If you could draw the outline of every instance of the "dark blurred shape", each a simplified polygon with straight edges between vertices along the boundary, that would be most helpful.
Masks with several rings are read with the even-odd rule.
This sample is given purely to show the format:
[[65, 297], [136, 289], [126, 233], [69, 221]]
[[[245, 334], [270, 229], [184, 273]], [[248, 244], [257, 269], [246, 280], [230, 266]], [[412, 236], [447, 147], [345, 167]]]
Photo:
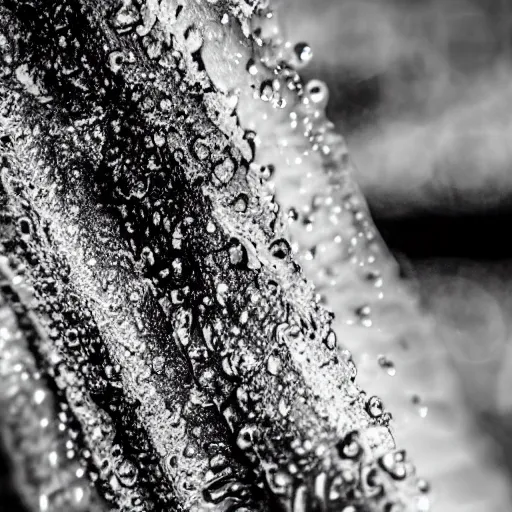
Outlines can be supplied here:
[[[8, 462], [8, 458], [1, 443], [0, 444], [0, 510], [3, 512], [28, 512], [26, 508], [23, 504], [19, 496], [15, 490], [11, 480], [11, 469]], [[0, 411], [0, 414], [5, 414], [5, 412]]]
[[444, 257], [466, 258], [476, 260], [499, 260], [512, 258], [512, 245], [503, 243], [503, 234], [508, 232], [512, 223], [512, 212], [504, 213], [491, 213], [483, 215], [430, 215], [414, 216], [398, 219], [377, 219], [376, 224], [391, 250], [405, 253], [410, 258], [414, 259], [423, 258]]

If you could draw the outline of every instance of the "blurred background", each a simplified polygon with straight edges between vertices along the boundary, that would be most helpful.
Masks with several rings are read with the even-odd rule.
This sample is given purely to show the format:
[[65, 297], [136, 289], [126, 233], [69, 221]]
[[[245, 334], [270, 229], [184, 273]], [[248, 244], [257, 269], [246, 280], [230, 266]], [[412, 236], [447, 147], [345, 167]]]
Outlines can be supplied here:
[[281, 0], [281, 19], [290, 42], [307, 41], [315, 57], [303, 73], [305, 78], [321, 78], [330, 88], [329, 115], [346, 139], [357, 168], [356, 178], [362, 187], [379, 230], [401, 264], [405, 275], [414, 283], [428, 309], [436, 316], [439, 334], [446, 345], [475, 421], [492, 436], [508, 470], [512, 471], [512, 245], [507, 237], [512, 223], [512, 0]]

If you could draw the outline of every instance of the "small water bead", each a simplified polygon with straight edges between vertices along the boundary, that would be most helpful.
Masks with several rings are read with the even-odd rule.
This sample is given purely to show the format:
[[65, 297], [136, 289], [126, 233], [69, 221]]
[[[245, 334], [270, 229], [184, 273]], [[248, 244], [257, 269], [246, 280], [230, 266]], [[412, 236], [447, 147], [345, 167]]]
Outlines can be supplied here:
[[284, 398], [281, 398], [278, 404], [278, 410], [282, 417], [287, 417], [289, 413], [291, 408], [290, 404], [288, 404]]
[[260, 87], [260, 98], [264, 101], [268, 102], [272, 100], [274, 96], [274, 91], [273, 82], [270, 80], [266, 80], [264, 81], [263, 81]]
[[49, 510], [49, 500], [47, 495], [43, 494], [42, 493], [39, 497], [39, 512], [48, 512]]
[[376, 418], [381, 417], [384, 411], [383, 408], [383, 404], [380, 398], [376, 396], [372, 396], [367, 400], [365, 408], [371, 417]]
[[381, 368], [386, 371], [387, 374], [391, 376], [395, 376], [396, 374], [396, 369], [394, 363], [384, 355], [379, 355], [378, 359], [378, 363]]
[[196, 52], [202, 47], [203, 43], [203, 37], [200, 30], [192, 25], [185, 31], [185, 35], [186, 43], [188, 50], [192, 53]]
[[115, 13], [111, 18], [110, 23], [119, 35], [127, 32], [131, 30], [134, 26], [140, 19], [140, 14], [139, 9], [135, 6], [131, 0], [123, 0], [121, 7]]
[[31, 223], [30, 219], [26, 217], [21, 217], [18, 222], [19, 226], [22, 236], [26, 237], [26, 236], [30, 235], [30, 234], [32, 230]]
[[235, 162], [230, 158], [226, 158], [219, 164], [214, 168], [214, 174], [218, 181], [222, 184], [227, 184], [233, 177], [235, 173], [236, 169]]
[[394, 452], [390, 452], [386, 454], [379, 459], [379, 462], [382, 468], [396, 480], [401, 480], [405, 479], [407, 475], [406, 460], [406, 455], [404, 450], [399, 450]]
[[247, 209], [248, 205], [248, 197], [246, 194], [242, 193], [237, 196], [237, 197], [234, 202], [234, 208], [236, 212], [241, 213], [245, 213]]
[[331, 330], [326, 337], [324, 341], [325, 344], [329, 350], [333, 350], [336, 348], [337, 344], [337, 338], [336, 333], [332, 330]]
[[125, 61], [125, 57], [122, 51], [114, 51], [109, 54], [108, 59], [108, 64], [110, 68], [114, 73], [118, 73]]
[[276, 495], [284, 495], [292, 484], [293, 483], [293, 479], [289, 472], [283, 468], [279, 469], [268, 470], [269, 472], [267, 479], [272, 491]]
[[417, 407], [418, 415], [419, 413], [420, 417], [424, 418], [427, 416], [428, 412], [428, 408], [425, 404], [424, 406], [421, 399], [418, 395], [413, 395], [411, 400], [413, 404]]
[[406, 512], [402, 504], [388, 502], [384, 505], [383, 512]]
[[228, 285], [224, 283], [220, 283], [217, 285], [216, 292], [216, 298], [219, 303], [223, 306], [227, 305], [226, 304], [226, 296], [229, 289]]
[[288, 210], [287, 216], [289, 223], [292, 223], [298, 220], [299, 216], [299, 215], [298, 211], [294, 208], [293, 207]]
[[247, 425], [242, 428], [239, 433], [237, 437], [237, 445], [242, 451], [246, 451], [252, 448], [257, 431], [257, 427], [254, 425]]
[[323, 82], [315, 79], [308, 82], [305, 89], [306, 93], [306, 97], [315, 105], [321, 108], [325, 107], [327, 105], [329, 97], [329, 93], [327, 85]]
[[372, 325], [372, 321], [370, 317], [371, 313], [371, 308], [367, 305], [363, 305], [363, 306], [356, 308], [355, 313], [358, 318], [360, 323], [364, 326], [367, 327], [371, 327]]
[[239, 265], [243, 263], [245, 258], [244, 248], [243, 247], [240, 243], [236, 242], [229, 248], [229, 255], [230, 263], [233, 265]]
[[75, 508], [86, 502], [88, 497], [88, 492], [89, 492], [87, 484], [75, 484], [70, 490], [68, 495], [70, 499], [71, 503]]
[[430, 486], [429, 482], [424, 479], [420, 478], [417, 483], [418, 490], [423, 493], [428, 493], [430, 490]]
[[158, 133], [153, 136], [154, 142], [157, 147], [163, 147], [166, 141], [166, 138], [164, 134]]
[[184, 457], [189, 458], [193, 457], [194, 456], [196, 452], [196, 448], [192, 445], [191, 444], [187, 444], [187, 445], [183, 451], [183, 453]]
[[246, 68], [250, 75], [254, 76], [258, 73], [258, 69], [254, 60], [252, 58], [250, 58], [247, 64], [247, 68]]
[[430, 499], [426, 496], [419, 496], [417, 500], [417, 506], [418, 512], [429, 512], [431, 509], [431, 504]]
[[207, 160], [210, 156], [210, 151], [206, 143], [203, 139], [198, 139], [194, 142], [193, 149], [196, 156], [199, 160], [203, 161]]
[[269, 249], [270, 252], [273, 257], [279, 259], [284, 259], [289, 256], [291, 252], [291, 248], [287, 240], [283, 238], [274, 241], [270, 244]]
[[160, 374], [163, 372], [165, 364], [165, 360], [163, 356], [158, 356], [153, 359], [152, 364], [153, 369], [155, 373]]
[[128, 487], [132, 487], [135, 485], [138, 475], [138, 471], [134, 464], [125, 458], [115, 469], [115, 473], [119, 481], [123, 486]]
[[177, 313], [175, 317], [175, 330], [176, 336], [178, 340], [183, 346], [187, 346], [190, 341], [190, 330], [192, 323], [192, 313], [189, 311], [184, 309], [180, 309]]
[[46, 393], [43, 389], [39, 389], [34, 392], [34, 397], [33, 397], [35, 404], [40, 405], [42, 404], [46, 397]]
[[295, 58], [293, 62], [296, 68], [303, 68], [311, 61], [313, 57], [313, 53], [311, 47], [307, 43], [302, 42], [295, 44], [294, 50], [294, 54]]
[[280, 96], [279, 96], [277, 97], [276, 97], [273, 103], [273, 105], [275, 108], [282, 109], [286, 108], [287, 104], [287, 103], [286, 99]]
[[277, 376], [281, 367], [281, 361], [279, 357], [272, 355], [268, 357], [267, 364], [267, 369], [270, 374], [274, 376]]
[[261, 166], [259, 169], [259, 176], [264, 180], [269, 180], [273, 175], [275, 171], [275, 169], [274, 165], [270, 164], [269, 165]]
[[363, 449], [360, 442], [359, 433], [356, 431], [352, 431], [345, 436], [336, 446], [339, 456], [344, 459], [350, 459], [352, 460], [359, 459], [363, 452]]

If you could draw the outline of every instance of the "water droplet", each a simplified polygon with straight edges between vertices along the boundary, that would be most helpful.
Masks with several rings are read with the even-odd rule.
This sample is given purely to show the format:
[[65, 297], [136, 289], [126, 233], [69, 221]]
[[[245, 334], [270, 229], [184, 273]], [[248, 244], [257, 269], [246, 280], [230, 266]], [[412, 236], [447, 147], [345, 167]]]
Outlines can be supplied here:
[[370, 317], [371, 313], [371, 308], [367, 305], [363, 305], [355, 310], [355, 313], [358, 318], [360, 323], [364, 326], [367, 327], [371, 327], [372, 325], [372, 321]]
[[244, 251], [243, 246], [239, 243], [235, 243], [230, 247], [229, 252], [230, 263], [233, 265], [238, 265], [244, 262]]
[[32, 231], [30, 218], [25, 217], [21, 217], [23, 218], [20, 218], [18, 223], [22, 236], [26, 236], [30, 235], [31, 231]]
[[413, 404], [417, 407], [418, 415], [419, 413], [420, 417], [424, 418], [427, 416], [428, 412], [428, 408], [425, 404], [424, 406], [421, 399], [418, 395], [413, 395], [411, 400]]
[[274, 95], [274, 90], [273, 85], [271, 80], [266, 80], [264, 81], [263, 81], [260, 87], [260, 98], [264, 101], [268, 102], [271, 101]]
[[337, 338], [336, 333], [332, 330], [330, 330], [327, 336], [324, 341], [324, 342], [328, 349], [333, 350], [336, 348], [337, 342]]
[[177, 278], [181, 277], [183, 270], [183, 264], [181, 258], [175, 258], [172, 262], [172, 266], [174, 274]]
[[267, 364], [267, 369], [270, 374], [276, 376], [278, 375], [281, 365], [281, 360], [276, 356], [272, 355], [268, 357]]
[[196, 156], [199, 160], [203, 161], [209, 158], [210, 154], [210, 151], [207, 145], [205, 140], [201, 139], [197, 139], [194, 144], [193, 147], [194, 152]]
[[223, 162], [217, 165], [214, 169], [214, 174], [218, 181], [223, 184], [227, 184], [233, 177], [236, 169], [234, 161], [230, 158], [226, 158]]
[[229, 289], [228, 285], [224, 283], [220, 283], [217, 285], [216, 292], [216, 296], [217, 300], [221, 305], [225, 306], [226, 304], [225, 299], [226, 301], [226, 296]]
[[289, 256], [291, 252], [291, 248], [287, 240], [283, 238], [274, 241], [270, 244], [269, 249], [270, 252], [273, 257], [279, 259], [284, 259]]
[[383, 404], [380, 398], [376, 396], [372, 396], [367, 400], [366, 405], [366, 409], [370, 416], [374, 418], [380, 417], [383, 413]]
[[329, 93], [327, 86], [324, 82], [315, 79], [308, 82], [306, 86], [306, 92], [307, 96], [312, 103], [320, 107], [325, 107], [328, 101]]
[[160, 133], [156, 133], [153, 138], [156, 146], [158, 147], [162, 147], [165, 144], [166, 140], [165, 135]]
[[126, 487], [131, 487], [135, 485], [138, 475], [138, 471], [134, 464], [125, 458], [116, 468], [115, 472], [118, 479], [121, 484]]
[[396, 374], [396, 369], [394, 363], [384, 355], [379, 355], [378, 359], [378, 363], [381, 368], [386, 371], [387, 374], [391, 376], [395, 376]]
[[41, 494], [39, 497], [39, 506], [40, 512], [48, 512], [49, 510], [49, 501], [48, 496], [44, 495], [46, 494]]
[[185, 31], [186, 44], [188, 49], [191, 53], [197, 52], [203, 44], [203, 38], [200, 30], [195, 27], [191, 27]]
[[160, 374], [162, 373], [165, 365], [165, 361], [164, 357], [160, 356], [158, 356], [153, 359], [152, 366], [155, 373]]
[[270, 470], [269, 474], [267, 479], [269, 483], [273, 493], [277, 495], [285, 495], [290, 486], [293, 484], [293, 477], [285, 470], [281, 468], [276, 470]]
[[387, 453], [379, 459], [379, 463], [382, 468], [396, 480], [403, 480], [407, 475], [406, 460], [406, 456], [405, 451], [401, 450], [399, 451], [391, 452]]
[[234, 208], [236, 212], [242, 213], [246, 212], [248, 205], [248, 198], [246, 194], [242, 193], [240, 194], [239, 194], [235, 200], [234, 204]]
[[183, 455], [188, 458], [190, 458], [194, 456], [196, 452], [196, 451], [195, 447], [188, 443], [183, 452]]
[[133, 27], [140, 19], [140, 13], [137, 7], [132, 4], [134, 3], [130, 0], [123, 0], [121, 8], [114, 14], [110, 21], [111, 24], [118, 33], [124, 33], [130, 31]]
[[422, 479], [420, 478], [417, 483], [418, 489], [420, 492], [425, 493], [429, 492], [430, 490], [430, 486], [429, 482], [424, 479]]
[[243, 451], [247, 451], [252, 448], [254, 441], [254, 437], [257, 430], [256, 426], [252, 425], [248, 425], [243, 427], [240, 431], [237, 437], [237, 446]]
[[175, 316], [175, 333], [178, 340], [183, 346], [187, 346], [190, 341], [190, 330], [192, 323], [192, 313], [188, 310], [180, 309]]
[[286, 417], [288, 414], [291, 408], [289, 404], [287, 404], [286, 400], [282, 397], [279, 402], [278, 405], [278, 409], [280, 414], [284, 417]]
[[46, 397], [46, 393], [43, 389], [39, 389], [34, 392], [34, 400], [35, 404], [40, 405], [42, 404]]
[[125, 58], [123, 52], [119, 51], [114, 51], [109, 54], [108, 59], [108, 64], [111, 70], [115, 73], [117, 73], [121, 68], [125, 60]]
[[310, 62], [313, 57], [313, 53], [311, 47], [306, 43], [302, 42], [295, 45], [294, 49], [294, 53], [296, 57], [295, 62], [295, 67], [300, 68], [304, 67]]
[[354, 460], [359, 458], [362, 454], [363, 450], [359, 440], [359, 433], [355, 431], [352, 431], [345, 436], [336, 446], [340, 457], [346, 459], [350, 459]]
[[255, 76], [258, 72], [258, 70], [254, 60], [250, 58], [247, 64], [247, 68], [246, 68], [250, 75]]
[[419, 496], [417, 500], [417, 508], [418, 512], [429, 512], [431, 509], [431, 504], [430, 499], [426, 496]]

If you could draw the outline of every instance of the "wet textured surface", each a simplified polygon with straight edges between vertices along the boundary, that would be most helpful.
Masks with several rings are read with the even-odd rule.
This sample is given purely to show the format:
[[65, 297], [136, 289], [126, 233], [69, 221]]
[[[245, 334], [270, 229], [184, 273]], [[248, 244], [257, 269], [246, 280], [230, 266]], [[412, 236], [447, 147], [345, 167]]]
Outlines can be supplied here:
[[[364, 201], [351, 179], [350, 162], [343, 141], [324, 117], [329, 92], [321, 81], [303, 83], [296, 71], [312, 59], [308, 45], [286, 46], [271, 11], [242, 2], [100, 2], [86, 1], [1, 2], [1, 47], [3, 62], [1, 86], [2, 200], [1, 264], [7, 345], [15, 336], [26, 340], [27, 372], [12, 364], [17, 349], [2, 349], [2, 380], [15, 382], [11, 399], [27, 394], [45, 410], [32, 409], [34, 428], [17, 429], [22, 412], [13, 410], [11, 428], [27, 444], [35, 437], [56, 445], [51, 452], [43, 448], [21, 450], [17, 462], [15, 444], [5, 446], [22, 472], [15, 479], [33, 510], [170, 510], [409, 511], [429, 510], [428, 483], [418, 478], [404, 451], [396, 448], [390, 426], [391, 416], [381, 399], [355, 385], [356, 369], [348, 347], [352, 336], [373, 343], [371, 326], [378, 320], [383, 281], [397, 282], [397, 270], [370, 221]], [[32, 455], [51, 458], [35, 464], [40, 479], [26, 476]], [[382, 374], [393, 375], [394, 359], [378, 356]], [[396, 302], [406, 302], [409, 296], [398, 289]], [[332, 300], [332, 290], [340, 291], [343, 301]], [[413, 404], [425, 412], [420, 396]], [[338, 318], [323, 304], [328, 301]]]

